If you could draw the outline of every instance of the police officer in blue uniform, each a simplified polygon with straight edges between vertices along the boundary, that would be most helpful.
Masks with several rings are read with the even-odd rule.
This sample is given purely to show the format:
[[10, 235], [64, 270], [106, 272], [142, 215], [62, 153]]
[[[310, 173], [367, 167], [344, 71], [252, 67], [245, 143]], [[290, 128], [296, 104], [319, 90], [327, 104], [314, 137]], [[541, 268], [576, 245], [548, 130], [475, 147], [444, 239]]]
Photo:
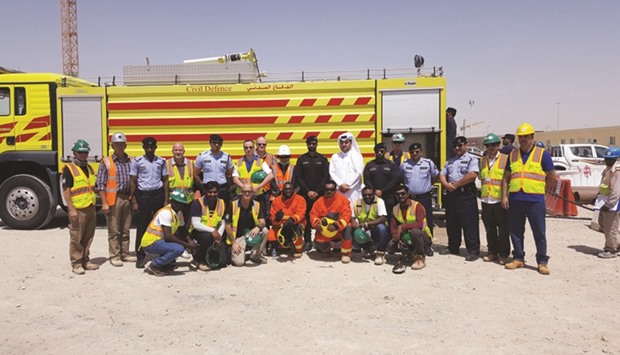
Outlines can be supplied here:
[[466, 261], [474, 261], [479, 258], [480, 252], [479, 223], [477, 201], [477, 190], [474, 183], [479, 173], [479, 161], [467, 152], [467, 141], [465, 137], [459, 136], [453, 140], [453, 148], [455, 155], [446, 162], [439, 176], [439, 180], [447, 193], [444, 201], [448, 239], [448, 247], [439, 253], [443, 255], [450, 254], [458, 255], [461, 242], [461, 232], [464, 236], [467, 253]]
[[137, 234], [135, 240], [135, 246], [137, 257], [136, 268], [144, 268], [144, 264], [145, 252], [140, 247], [143, 235], [156, 212], [164, 206], [168, 196], [169, 196], [168, 173], [165, 159], [155, 155], [157, 144], [156, 138], [151, 137], [147, 137], [142, 140], [145, 155], [136, 158], [131, 162], [130, 169], [130, 193], [132, 204], [132, 209], [138, 212], [137, 227]]
[[[201, 187], [202, 196], [204, 193], [204, 187], [208, 182], [213, 181], [218, 183], [219, 189], [218, 198], [223, 199], [227, 204], [229, 201], [229, 194], [228, 192], [229, 182], [233, 169], [233, 164], [230, 155], [222, 151], [223, 139], [220, 135], [212, 134], [210, 137], [210, 143], [211, 149], [203, 152], [195, 159], [194, 180], [197, 185]], [[203, 176], [201, 181], [200, 172]]]
[[[422, 147], [420, 143], [413, 143], [408, 148], [409, 154], [411, 158], [407, 159], [400, 167], [400, 169], [404, 184], [407, 186], [410, 197], [423, 205], [426, 211], [426, 218], [427, 222], [432, 234], [433, 232], [432, 186], [439, 178], [439, 173], [438, 169], [433, 161], [423, 157]], [[429, 237], [424, 249], [427, 256], [433, 256], [434, 252], [432, 248], [432, 242]]]

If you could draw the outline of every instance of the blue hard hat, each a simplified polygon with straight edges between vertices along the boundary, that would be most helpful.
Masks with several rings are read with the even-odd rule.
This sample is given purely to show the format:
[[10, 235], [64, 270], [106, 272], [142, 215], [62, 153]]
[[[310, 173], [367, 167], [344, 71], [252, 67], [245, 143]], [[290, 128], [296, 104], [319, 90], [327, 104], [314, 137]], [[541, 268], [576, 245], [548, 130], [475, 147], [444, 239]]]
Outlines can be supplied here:
[[612, 146], [610, 147], [609, 147], [607, 151], [604, 153], [603, 158], [609, 159], [618, 158], [620, 157], [620, 147]]

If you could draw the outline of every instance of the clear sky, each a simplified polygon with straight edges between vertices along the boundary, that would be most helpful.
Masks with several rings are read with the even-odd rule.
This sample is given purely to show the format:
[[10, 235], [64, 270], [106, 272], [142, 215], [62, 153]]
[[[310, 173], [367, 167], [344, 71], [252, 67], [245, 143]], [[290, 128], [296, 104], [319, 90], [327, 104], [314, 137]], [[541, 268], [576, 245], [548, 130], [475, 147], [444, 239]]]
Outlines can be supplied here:
[[[457, 121], [481, 122], [471, 128], [467, 135], [482, 135], [488, 132], [505, 133], [514, 131], [521, 122], [530, 122], [539, 130], [556, 130], [559, 122], [560, 129], [620, 125], [613, 111], [620, 99], [620, 0], [424, 1], [420, 0], [370, 1], [365, 0], [323, 1], [266, 0], [262, 1], [162, 0], [78, 0], [78, 30], [80, 77], [93, 81], [98, 76], [122, 76], [123, 65], [144, 64], [147, 56], [152, 64], [179, 64], [185, 59], [216, 56], [255, 49], [261, 70], [270, 73], [303, 71], [399, 68], [413, 66], [413, 54], [424, 55], [427, 66], [443, 66], [448, 85], [446, 105], [458, 108]], [[30, 72], [62, 72], [60, 5], [58, 0], [2, 1], [0, 66]]]

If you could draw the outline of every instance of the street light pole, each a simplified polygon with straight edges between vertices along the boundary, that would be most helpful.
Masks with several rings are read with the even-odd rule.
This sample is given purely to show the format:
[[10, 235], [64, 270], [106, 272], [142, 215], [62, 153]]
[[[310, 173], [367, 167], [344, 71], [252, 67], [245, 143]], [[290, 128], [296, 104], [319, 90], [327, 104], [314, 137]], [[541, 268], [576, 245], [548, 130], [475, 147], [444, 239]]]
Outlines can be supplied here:
[[557, 102], [557, 129], [559, 132], [560, 128], [560, 102]]
[[[473, 123], [472, 118], [472, 114], [473, 106], [475, 102], [474, 100], [469, 100], [470, 109], [469, 116], [469, 127], [471, 128]], [[465, 131], [464, 134], [465, 136]], [[471, 133], [470, 134], [471, 136]]]

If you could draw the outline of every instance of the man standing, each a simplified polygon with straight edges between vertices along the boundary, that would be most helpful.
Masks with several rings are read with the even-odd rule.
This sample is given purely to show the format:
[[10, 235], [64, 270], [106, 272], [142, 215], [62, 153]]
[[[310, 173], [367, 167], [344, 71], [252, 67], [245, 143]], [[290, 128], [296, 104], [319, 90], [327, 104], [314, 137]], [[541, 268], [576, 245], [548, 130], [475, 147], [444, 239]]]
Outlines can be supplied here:
[[[366, 185], [362, 191], [362, 199], [356, 200], [353, 211], [353, 217], [351, 220], [351, 226], [354, 232], [354, 241], [358, 246], [367, 250], [367, 252], [371, 252], [371, 249], [376, 248], [374, 265], [383, 265], [385, 261], [384, 257], [389, 237], [389, 232], [387, 226], [387, 215], [386, 206], [383, 200], [375, 195], [374, 189]], [[365, 240], [365, 234], [370, 233], [370, 240]]]
[[397, 133], [392, 136], [392, 150], [389, 154], [387, 153], [385, 154], [385, 158], [390, 161], [394, 163], [397, 168], [399, 168], [401, 164], [409, 158], [408, 154], [405, 152], [403, 150], [405, 139], [404, 135], [401, 133]]
[[[426, 215], [426, 219], [429, 229], [432, 235], [434, 225], [432, 201], [432, 186], [436, 183], [439, 178], [439, 172], [435, 164], [432, 160], [423, 157], [423, 151], [420, 143], [413, 143], [408, 148], [411, 158], [406, 161], [401, 165], [400, 169], [403, 180], [408, 190], [410, 197], [420, 203], [424, 207]], [[434, 252], [431, 244], [426, 244], [424, 248], [426, 256], [433, 256]]]
[[324, 188], [325, 195], [316, 200], [310, 213], [312, 227], [316, 230], [315, 239], [315, 243], [317, 251], [326, 255], [331, 255], [332, 249], [332, 242], [342, 241], [340, 250], [342, 263], [348, 263], [351, 261], [352, 241], [352, 232], [350, 222], [352, 213], [349, 200], [342, 194], [336, 193], [337, 183], [330, 180], [325, 183]]
[[[260, 203], [263, 217], [269, 214], [266, 210], [270, 196], [266, 189], [270, 182], [274, 178], [274, 174], [269, 164], [255, 154], [254, 142], [251, 140], [247, 140], [243, 142], [244, 152], [244, 157], [240, 158], [234, 168], [232, 175], [233, 181], [237, 187], [237, 193], [239, 196], [244, 184], [251, 184], [254, 191], [254, 198]], [[259, 182], [252, 182], [252, 175], [260, 171], [264, 172], [265, 178]]]
[[379, 143], [374, 146], [375, 158], [366, 164], [363, 174], [365, 186], [370, 188], [374, 191], [374, 195], [382, 199], [388, 212], [387, 217], [391, 216], [391, 212], [390, 209], [395, 205], [394, 188], [399, 182], [400, 178], [400, 170], [390, 161], [385, 159], [386, 147], [384, 143]]
[[[265, 186], [265, 192], [271, 197], [271, 190], [276, 187], [275, 175], [276, 159], [272, 154], [266, 151], [267, 144], [266, 137], [261, 136], [256, 139], [256, 155], [274, 171], [274, 179], [271, 180], [270, 183]], [[267, 219], [270, 207], [270, 199], [266, 198], [266, 204], [262, 207], [266, 208], [265, 212], [265, 216]]]
[[[230, 208], [225, 217], [226, 225], [227, 243], [230, 249], [229, 256], [234, 266], [241, 266], [245, 265], [245, 256], [246, 248], [251, 249], [250, 260], [257, 264], [266, 263], [266, 258], [262, 255], [267, 241], [267, 233], [266, 222], [259, 202], [253, 200], [253, 195], [255, 190], [251, 184], [244, 182], [241, 186], [241, 198], [231, 201]], [[261, 241], [250, 247], [250, 241], [256, 238]]]
[[191, 224], [193, 228], [191, 235], [191, 239], [198, 241], [198, 247], [194, 256], [194, 262], [196, 267], [203, 272], [210, 270], [205, 261], [208, 248], [215, 244], [219, 246], [221, 242], [225, 229], [224, 216], [225, 218], [226, 205], [223, 199], [218, 198], [219, 190], [219, 184], [214, 181], [210, 181], [205, 186], [205, 196], [196, 199], [192, 202], [191, 209]]
[[515, 140], [515, 135], [513, 134], [506, 134], [502, 137], [502, 141], [503, 145], [500, 151], [500, 153], [508, 155], [512, 152], [515, 148], [513, 144]]
[[461, 236], [463, 233], [468, 254], [465, 260], [470, 262], [478, 259], [480, 252], [479, 223], [477, 201], [477, 190], [474, 182], [478, 175], [479, 168], [477, 159], [467, 152], [467, 141], [465, 137], [457, 136], [453, 142], [455, 156], [449, 159], [440, 173], [439, 179], [443, 187], [447, 192], [444, 200], [448, 240], [448, 247], [439, 253], [443, 255], [451, 254], [458, 255], [461, 242]]
[[600, 213], [599, 218], [605, 237], [605, 243], [603, 251], [597, 257], [606, 259], [610, 258], [614, 258], [619, 251], [620, 241], [620, 211], [618, 207], [620, 196], [620, 148], [612, 146], [607, 150], [603, 156], [606, 166], [602, 174], [601, 182], [599, 186], [599, 195], [596, 200], [602, 201], [603, 205], [600, 208]]
[[276, 182], [271, 194], [275, 197], [279, 196], [283, 188], [284, 183], [289, 182], [293, 182], [294, 174], [294, 165], [290, 163], [291, 153], [290, 148], [286, 145], [281, 145], [278, 150], [277, 158], [279, 162], [274, 166], [275, 172], [274, 174]]
[[480, 166], [482, 218], [485, 227], [488, 246], [488, 253], [482, 260], [488, 262], [498, 260], [501, 265], [506, 265], [510, 251], [510, 242], [508, 226], [508, 211], [501, 206], [501, 184], [508, 158], [508, 156], [499, 152], [500, 139], [497, 135], [490, 133], [484, 138], [483, 143], [486, 148], [486, 153], [481, 160]]
[[137, 257], [129, 255], [130, 231], [132, 220], [130, 193], [130, 169], [131, 159], [126, 153], [127, 139], [121, 131], [112, 135], [111, 142], [114, 153], [109, 157], [103, 157], [97, 173], [97, 186], [102, 204], [101, 211], [106, 217], [108, 231], [109, 259], [111, 264], [116, 267], [123, 266], [123, 262], [135, 262]]
[[536, 258], [538, 265], [538, 272], [543, 275], [549, 275], [546, 235], [546, 217], [545, 190], [555, 190], [558, 180], [550, 154], [542, 148], [534, 145], [534, 127], [527, 123], [522, 123], [517, 130], [517, 135], [520, 147], [511, 152], [502, 183], [502, 206], [508, 210], [509, 220], [509, 227], [513, 248], [513, 261], [505, 265], [505, 269], [516, 269], [525, 267], [524, 237], [526, 217], [529, 221], [537, 249]]
[[90, 149], [86, 141], [79, 139], [75, 143], [72, 149], [74, 157], [72, 162], [66, 164], [63, 168], [62, 176], [63, 180], [63, 193], [67, 206], [67, 211], [69, 219], [70, 245], [70, 260], [73, 273], [82, 276], [86, 270], [97, 270], [99, 266], [89, 261], [89, 250], [94, 236], [96, 223], [96, 194], [95, 190], [96, 178], [93, 169], [89, 166], [87, 161]]
[[284, 182], [282, 190], [282, 194], [273, 201], [271, 207], [271, 217], [272, 227], [269, 231], [268, 236], [268, 242], [276, 244], [279, 248], [287, 248], [294, 247], [293, 258], [301, 258], [303, 250], [303, 244], [302, 233], [306, 221], [305, 218], [306, 204], [303, 197], [294, 193], [293, 183], [289, 182]]
[[[407, 191], [407, 187], [403, 185], [396, 186], [396, 195], [399, 203], [393, 209], [393, 215], [390, 223], [390, 227], [392, 236], [392, 246], [396, 246], [400, 243], [406, 245], [413, 261], [411, 268], [415, 270], [420, 270], [426, 266], [425, 259], [425, 246], [431, 244], [431, 240], [432, 236], [428, 227], [426, 219], [426, 213], [423, 206], [414, 200], [410, 199]], [[396, 270], [401, 267], [407, 255], [403, 255], [400, 263], [394, 269]], [[407, 236], [411, 240], [402, 240]]]
[[140, 247], [150, 254], [159, 255], [151, 261], [147, 270], [155, 276], [161, 277], [166, 275], [173, 270], [172, 264], [186, 249], [193, 250], [196, 248], [196, 243], [187, 237], [188, 235], [183, 220], [179, 215], [189, 198], [182, 190], [176, 189], [170, 195], [170, 204], [169, 204], [157, 211], [143, 236]]
[[130, 173], [130, 196], [132, 196], [132, 209], [138, 212], [136, 243], [136, 249], [137, 257], [136, 268], [144, 268], [145, 251], [139, 250], [143, 235], [156, 212], [164, 206], [168, 198], [168, 173], [166, 167], [166, 160], [155, 155], [157, 144], [156, 138], [151, 137], [147, 137], [142, 140], [145, 155], [136, 158], [131, 162]]
[[[214, 181], [218, 183], [219, 187], [218, 197], [222, 199], [227, 203], [229, 201], [228, 180], [231, 176], [233, 171], [233, 165], [230, 155], [220, 150], [223, 144], [223, 138], [219, 135], [213, 133], [210, 137], [210, 143], [211, 149], [201, 153], [196, 159], [193, 171], [194, 181], [197, 186], [201, 186], [201, 190], [204, 190], [205, 185], [210, 181]], [[201, 171], [203, 175], [201, 180], [200, 175]]]
[[295, 182], [300, 188], [299, 193], [306, 200], [306, 211], [305, 218], [308, 222], [305, 227], [304, 234], [304, 251], [308, 251], [312, 249], [311, 231], [312, 227], [310, 220], [309, 214], [316, 199], [323, 195], [323, 187], [329, 179], [329, 162], [322, 154], [317, 153], [318, 140], [316, 136], [309, 136], [306, 141], [308, 151], [300, 156], [295, 167]]
[[189, 225], [190, 205], [193, 199], [194, 171], [194, 164], [191, 160], [184, 157], [185, 150], [182, 143], [175, 143], [172, 148], [173, 157], [166, 160], [166, 169], [169, 175], [168, 179], [169, 191], [173, 191], [176, 189], [182, 189], [189, 200], [187, 204], [183, 206], [182, 213], [185, 225]]
[[452, 158], [455, 154], [454, 150], [451, 145], [456, 136], [457, 132], [457, 124], [455, 118], [457, 110], [451, 107], [446, 109], [446, 153], [448, 159]]
[[336, 182], [338, 191], [347, 198], [348, 198], [351, 204], [361, 197], [362, 177], [363, 176], [364, 164], [361, 153], [354, 137], [349, 131], [341, 135], [338, 140], [341, 151], [332, 155], [329, 170], [331, 179]]

